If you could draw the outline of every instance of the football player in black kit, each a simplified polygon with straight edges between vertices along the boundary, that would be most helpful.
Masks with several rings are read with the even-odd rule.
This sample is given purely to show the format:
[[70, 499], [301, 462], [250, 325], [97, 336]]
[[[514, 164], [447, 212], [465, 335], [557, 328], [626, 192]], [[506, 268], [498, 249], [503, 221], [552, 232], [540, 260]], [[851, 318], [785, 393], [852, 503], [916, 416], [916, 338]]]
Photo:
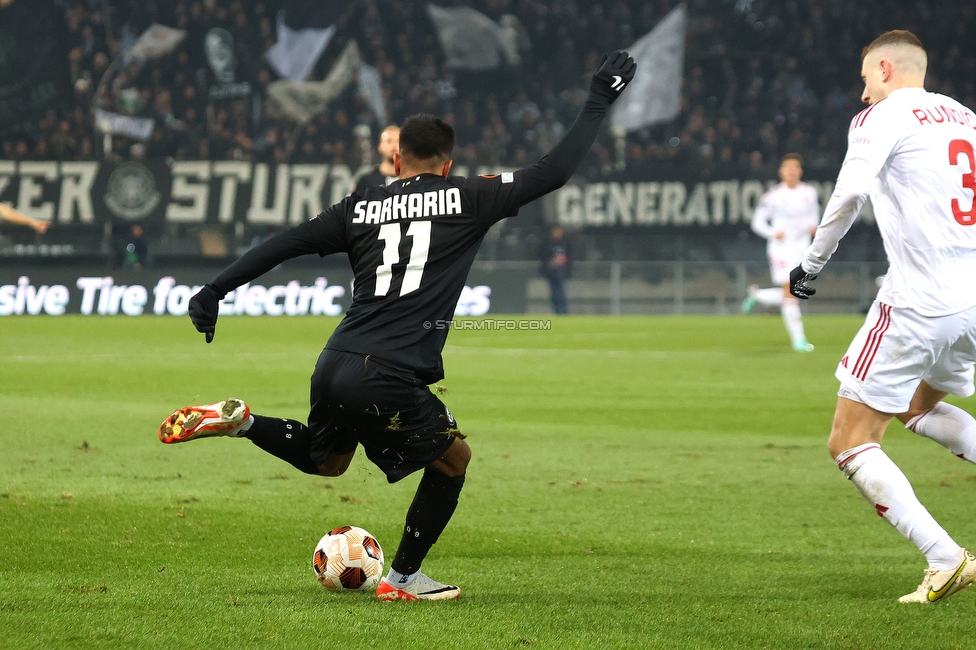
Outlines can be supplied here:
[[564, 185], [589, 150], [613, 101], [634, 75], [636, 64], [624, 51], [607, 55], [592, 78], [585, 106], [563, 139], [539, 162], [521, 170], [490, 177], [448, 177], [455, 132], [445, 121], [429, 115], [412, 116], [402, 125], [396, 164], [399, 181], [353, 194], [313, 218], [247, 252], [194, 295], [189, 304], [189, 317], [209, 343], [213, 338], [220, 302], [229, 292], [291, 258], [307, 254], [347, 253], [356, 278], [352, 305], [328, 341], [312, 373], [308, 424], [250, 413], [248, 406], [238, 399], [180, 409], [163, 421], [158, 434], [163, 443], [176, 443], [207, 436], [241, 436], [306, 473], [337, 477], [347, 469], [358, 444], [393, 483], [422, 468], [424, 473], [406, 517], [405, 528], [390, 571], [379, 584], [376, 596], [383, 600], [437, 600], [458, 598], [459, 587], [436, 582], [419, 571], [423, 560], [454, 513], [471, 453], [450, 412], [427, 386], [444, 378], [441, 354], [449, 329], [438, 325], [450, 322], [478, 247], [489, 228], [500, 219], [517, 215], [520, 207]]
[[377, 150], [381, 157], [380, 163], [368, 173], [358, 179], [352, 194], [362, 195], [367, 188], [378, 185], [388, 185], [397, 180], [394, 159], [399, 150], [399, 140], [400, 128], [395, 125], [389, 125], [381, 132]]

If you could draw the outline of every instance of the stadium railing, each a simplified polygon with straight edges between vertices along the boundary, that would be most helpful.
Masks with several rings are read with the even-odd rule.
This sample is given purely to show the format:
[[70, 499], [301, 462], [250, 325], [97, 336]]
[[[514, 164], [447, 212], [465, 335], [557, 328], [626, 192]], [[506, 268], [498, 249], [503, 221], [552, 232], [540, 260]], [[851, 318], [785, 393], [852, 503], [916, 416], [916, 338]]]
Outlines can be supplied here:
[[[570, 278], [566, 282], [570, 313], [619, 315], [634, 314], [738, 314], [751, 284], [772, 287], [766, 263], [753, 261], [707, 262], [676, 261], [638, 262], [573, 262]], [[828, 265], [816, 282], [817, 297], [803, 304], [808, 313], [860, 313], [869, 306], [878, 289], [878, 278], [885, 273], [888, 264], [881, 262], [835, 262]], [[544, 313], [550, 311], [549, 281], [538, 276], [538, 263], [514, 262], [476, 262], [473, 271], [521, 271], [531, 276], [526, 283], [526, 313]]]

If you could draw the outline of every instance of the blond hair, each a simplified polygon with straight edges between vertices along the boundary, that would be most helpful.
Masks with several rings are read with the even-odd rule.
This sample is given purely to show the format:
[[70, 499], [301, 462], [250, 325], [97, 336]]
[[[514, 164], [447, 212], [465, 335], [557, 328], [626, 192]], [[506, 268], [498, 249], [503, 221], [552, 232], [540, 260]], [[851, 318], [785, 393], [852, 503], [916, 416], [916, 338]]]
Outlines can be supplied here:
[[927, 66], [927, 53], [923, 45], [916, 35], [907, 30], [892, 30], [882, 34], [862, 50], [862, 62], [873, 52], [877, 50], [885, 50], [889, 58], [896, 68], [904, 74], [916, 76], [924, 78]]
[[918, 37], [908, 30], [892, 30], [882, 34], [862, 50], [862, 62], [871, 51], [890, 45], [904, 45], [916, 47], [925, 53], [925, 49]]

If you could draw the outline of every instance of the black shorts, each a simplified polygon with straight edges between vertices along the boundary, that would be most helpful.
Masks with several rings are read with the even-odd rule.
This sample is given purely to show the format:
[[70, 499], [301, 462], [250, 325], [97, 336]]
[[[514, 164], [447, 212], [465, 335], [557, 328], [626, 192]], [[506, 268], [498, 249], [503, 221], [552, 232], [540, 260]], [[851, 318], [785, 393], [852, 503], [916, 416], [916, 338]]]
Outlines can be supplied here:
[[311, 434], [310, 456], [320, 465], [332, 454], [345, 454], [353, 452], [358, 444], [362, 444], [368, 458], [385, 473], [389, 482], [393, 483], [426, 466], [443, 455], [452, 443], [457, 431], [456, 422], [446, 407], [411, 370], [391, 363], [361, 354], [333, 350], [326, 348], [320, 355], [311, 379], [310, 411], [308, 423]]

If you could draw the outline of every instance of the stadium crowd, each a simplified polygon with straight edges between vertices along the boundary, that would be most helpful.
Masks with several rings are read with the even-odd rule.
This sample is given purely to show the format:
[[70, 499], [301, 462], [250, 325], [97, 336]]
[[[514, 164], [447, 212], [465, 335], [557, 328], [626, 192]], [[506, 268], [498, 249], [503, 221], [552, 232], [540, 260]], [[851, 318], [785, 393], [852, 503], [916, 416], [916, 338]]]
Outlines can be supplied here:
[[[366, 148], [357, 139], [355, 125], [381, 126], [353, 85], [300, 130], [267, 102], [266, 87], [279, 77], [263, 55], [276, 41], [275, 21], [282, 0], [118, 0], [57, 0], [65, 7], [67, 53], [73, 96], [40, 118], [5, 130], [0, 158], [52, 160], [127, 158], [225, 159], [360, 164]], [[675, 120], [629, 134], [622, 152], [628, 173], [687, 173], [706, 178], [729, 174], [772, 178], [774, 162], [786, 151], [802, 151], [809, 169], [834, 172], [843, 155], [848, 122], [860, 108], [858, 66], [861, 47], [886, 28], [911, 28], [930, 50], [929, 88], [955, 96], [970, 107], [976, 106], [976, 60], [960, 49], [976, 23], [976, 5], [956, 2], [953, 11], [937, 11], [935, 1], [902, 2], [832, 0], [690, 0], [681, 111]], [[310, 77], [322, 80], [348, 39], [357, 39], [364, 61], [379, 69], [391, 121], [400, 121], [417, 111], [446, 115], [458, 132], [458, 164], [520, 166], [542, 155], [562, 135], [585, 95], [585, 85], [602, 52], [624, 47], [652, 29], [677, 3], [673, 0], [583, 2], [579, 0], [476, 0], [464, 3], [441, 0], [440, 5], [468, 4], [497, 21], [506, 13], [517, 17], [519, 65], [478, 73], [450, 70], [426, 10], [427, 3], [416, 0], [361, 0], [339, 18], [336, 33]], [[204, 33], [218, 25], [233, 35], [237, 79], [249, 83], [249, 95], [209, 100], [213, 78], [203, 47]], [[154, 22], [186, 30], [189, 35], [173, 53], [140, 66], [135, 62], [110, 72], [114, 59]], [[129, 115], [155, 118], [156, 127], [147, 143], [115, 136], [107, 149], [92, 123], [94, 106]], [[619, 169], [616, 144], [608, 129], [581, 172], [593, 176]]]

